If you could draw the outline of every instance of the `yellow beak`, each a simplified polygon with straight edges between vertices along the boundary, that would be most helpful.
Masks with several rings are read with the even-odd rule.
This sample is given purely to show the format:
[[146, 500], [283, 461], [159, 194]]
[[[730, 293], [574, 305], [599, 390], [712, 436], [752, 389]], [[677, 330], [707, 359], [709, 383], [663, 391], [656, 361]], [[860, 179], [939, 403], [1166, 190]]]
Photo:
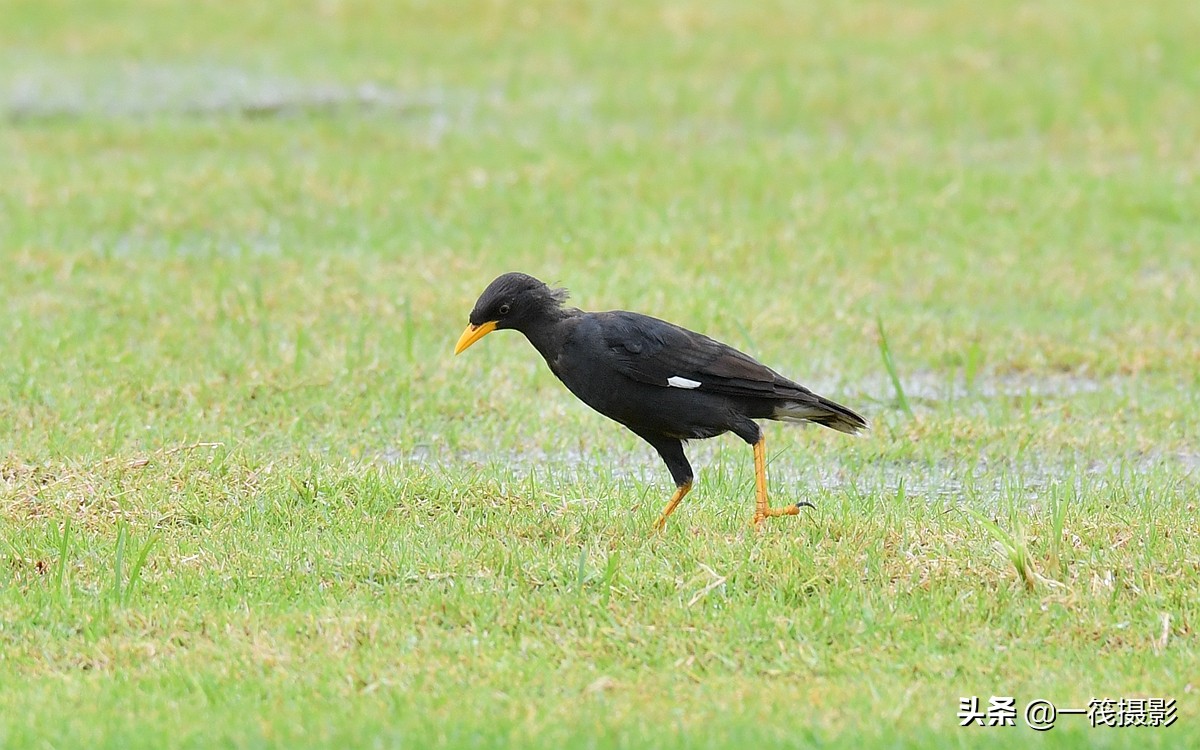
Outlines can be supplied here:
[[480, 339], [492, 331], [496, 330], [497, 325], [497, 321], [490, 321], [477, 326], [469, 324], [460, 337], [455, 347], [454, 351], [455, 355], [459, 354]]

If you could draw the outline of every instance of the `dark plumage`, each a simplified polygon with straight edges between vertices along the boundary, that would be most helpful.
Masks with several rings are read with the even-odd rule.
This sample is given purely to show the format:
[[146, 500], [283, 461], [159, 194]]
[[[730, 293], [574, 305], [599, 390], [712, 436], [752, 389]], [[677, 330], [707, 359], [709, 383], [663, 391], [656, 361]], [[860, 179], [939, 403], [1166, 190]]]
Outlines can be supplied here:
[[694, 475], [682, 448], [685, 440], [710, 438], [730, 431], [754, 447], [756, 474], [756, 526], [766, 517], [796, 514], [801, 504], [776, 510], [767, 506], [764, 437], [756, 419], [816, 423], [851, 435], [867, 428], [867, 421], [851, 410], [816, 394], [727, 345], [659, 319], [627, 311], [587, 312], [564, 306], [566, 290], [552, 288], [530, 275], [510, 272], [495, 279], [480, 296], [469, 316], [469, 325], [455, 346], [456, 355], [493, 330], [510, 328], [522, 332], [545, 359], [553, 373], [584, 403], [635, 432], [659, 452], [678, 487], [655, 526], [660, 529], [691, 486]]

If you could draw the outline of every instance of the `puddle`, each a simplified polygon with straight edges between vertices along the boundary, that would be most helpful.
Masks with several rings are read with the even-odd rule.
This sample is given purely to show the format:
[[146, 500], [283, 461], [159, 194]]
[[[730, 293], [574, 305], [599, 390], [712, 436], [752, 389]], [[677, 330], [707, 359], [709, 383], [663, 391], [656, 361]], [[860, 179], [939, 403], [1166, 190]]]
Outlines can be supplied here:
[[[1103, 391], [1121, 392], [1125, 384], [1125, 378], [1100, 379], [1068, 373], [1039, 374], [1017, 373], [982, 375], [968, 383], [961, 373], [951, 372], [917, 371], [900, 377], [902, 388], [910, 401], [935, 403], [973, 398], [1032, 397], [1067, 397]], [[852, 388], [813, 383], [809, 386], [818, 393], [841, 392], [848, 401], [858, 392], [875, 401], [892, 401], [895, 397], [895, 389], [885, 373], [865, 380]]]
[[[1019, 461], [982, 457], [972, 461], [947, 461], [933, 464], [916, 460], [847, 461], [828, 455], [816, 457], [793, 451], [773, 458], [769, 471], [771, 484], [801, 498], [807, 493], [852, 491], [880, 495], [884, 500], [902, 495], [911, 501], [939, 505], [955, 504], [973, 498], [984, 505], [1005, 495], [1021, 497], [1031, 506], [1041, 506], [1049, 493], [1061, 491], [1062, 487], [1095, 489], [1166, 468], [1186, 478], [1200, 478], [1200, 455], [1185, 453], [1150, 453], [1134, 457], [1115, 457], [1111, 460], [1081, 458], [1075, 462], [1041, 462], [1025, 459]], [[495, 471], [503, 481], [521, 482], [531, 478], [563, 483], [582, 482], [593, 476], [604, 481], [629, 481], [667, 491], [672, 483], [665, 467], [649, 446], [620, 452], [603, 450], [583, 452], [574, 449], [484, 452], [439, 450], [426, 444], [407, 450], [392, 448], [376, 457], [379, 463], [416, 465], [435, 471], [460, 472], [472, 466]], [[732, 442], [710, 441], [690, 443], [687, 452], [700, 485], [719, 476], [744, 484], [747, 492], [752, 492], [752, 463], [750, 450]]]
[[370, 82], [353, 84], [319, 83], [216, 65], [172, 65], [124, 64], [93, 71], [56, 70], [52, 64], [10, 73], [4, 83], [3, 107], [6, 118], [13, 122], [79, 118], [89, 116], [126, 117], [169, 114], [185, 116], [238, 116], [250, 119], [294, 116], [348, 110], [383, 111], [403, 116], [461, 117], [480, 103], [478, 95], [439, 89], [404, 91]]
[[[1200, 454], [1174, 451], [1147, 451], [1141, 454], [1064, 456], [1061, 452], [1043, 462], [1036, 456], [989, 455], [986, 446], [981, 446], [977, 457], [933, 462], [892, 458], [843, 460], [835, 451], [811, 455], [792, 449], [772, 460], [770, 473], [773, 486], [787, 485], [790, 493], [800, 496], [807, 490], [868, 492], [886, 497], [902, 494], [931, 503], [956, 503], [973, 496], [985, 504], [990, 499], [1016, 495], [1040, 506], [1048, 491], [1060, 491], [1065, 482], [1072, 487], [1095, 487], [1162, 470], [1189, 480], [1200, 478]], [[562, 448], [509, 451], [450, 451], [433, 440], [414, 446], [396, 446], [377, 455], [379, 463], [413, 465], [456, 472], [471, 466], [490, 468], [506, 480], [519, 481], [530, 477], [627, 480], [663, 488], [670, 487], [669, 474], [653, 450], [639, 443], [630, 448], [581, 450], [577, 439]], [[980, 376], [969, 389], [959, 373], [955, 378], [932, 372], [912, 375], [903, 381], [910, 400], [931, 404], [959, 399], [983, 400], [1027, 396], [1067, 399], [1089, 393], [1122, 393], [1130, 387], [1129, 378], [1097, 378], [1068, 374], [1036, 375], [1027, 373]], [[700, 483], [719, 475], [752, 486], [751, 451], [732, 438], [691, 442], [686, 450]], [[836, 394], [847, 403], [884, 402], [894, 398], [891, 382], [884, 376], [853, 384], [811, 381], [815, 391]]]

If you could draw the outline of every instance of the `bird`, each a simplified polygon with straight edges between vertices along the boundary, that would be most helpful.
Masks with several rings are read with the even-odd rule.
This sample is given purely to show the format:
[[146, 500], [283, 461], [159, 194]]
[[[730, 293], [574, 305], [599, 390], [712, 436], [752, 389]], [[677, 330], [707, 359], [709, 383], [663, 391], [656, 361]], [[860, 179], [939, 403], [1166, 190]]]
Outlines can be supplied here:
[[704, 335], [651, 316], [622, 310], [589, 312], [565, 305], [569, 293], [522, 272], [509, 272], [498, 277], [485, 288], [469, 314], [467, 326], [453, 348], [456, 356], [493, 331], [509, 329], [521, 332], [545, 360], [551, 371], [573, 395], [596, 411], [632, 431], [657, 451], [670, 473], [676, 488], [653, 527], [659, 532], [693, 486], [694, 474], [683, 448], [686, 441], [712, 438], [730, 432], [753, 447], [756, 499], [752, 525], [759, 529], [766, 518], [795, 515], [810, 502], [774, 508], [768, 504], [765, 435], [756, 419], [818, 424], [851, 435], [868, 429], [867, 421], [855, 412], [783, 376], [739, 350]]

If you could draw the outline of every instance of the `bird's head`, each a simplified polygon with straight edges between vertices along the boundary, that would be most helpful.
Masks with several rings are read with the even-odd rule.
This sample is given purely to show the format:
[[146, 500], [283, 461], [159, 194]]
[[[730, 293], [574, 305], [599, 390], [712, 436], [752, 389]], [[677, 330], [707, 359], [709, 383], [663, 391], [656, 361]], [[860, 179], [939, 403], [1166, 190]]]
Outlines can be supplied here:
[[455, 345], [455, 354], [460, 353], [484, 336], [495, 330], [508, 328], [519, 330], [535, 321], [544, 319], [560, 308], [567, 297], [567, 290], [559, 288], [552, 288], [534, 277], [518, 272], [512, 272], [497, 277], [481, 294], [469, 316], [469, 324]]

